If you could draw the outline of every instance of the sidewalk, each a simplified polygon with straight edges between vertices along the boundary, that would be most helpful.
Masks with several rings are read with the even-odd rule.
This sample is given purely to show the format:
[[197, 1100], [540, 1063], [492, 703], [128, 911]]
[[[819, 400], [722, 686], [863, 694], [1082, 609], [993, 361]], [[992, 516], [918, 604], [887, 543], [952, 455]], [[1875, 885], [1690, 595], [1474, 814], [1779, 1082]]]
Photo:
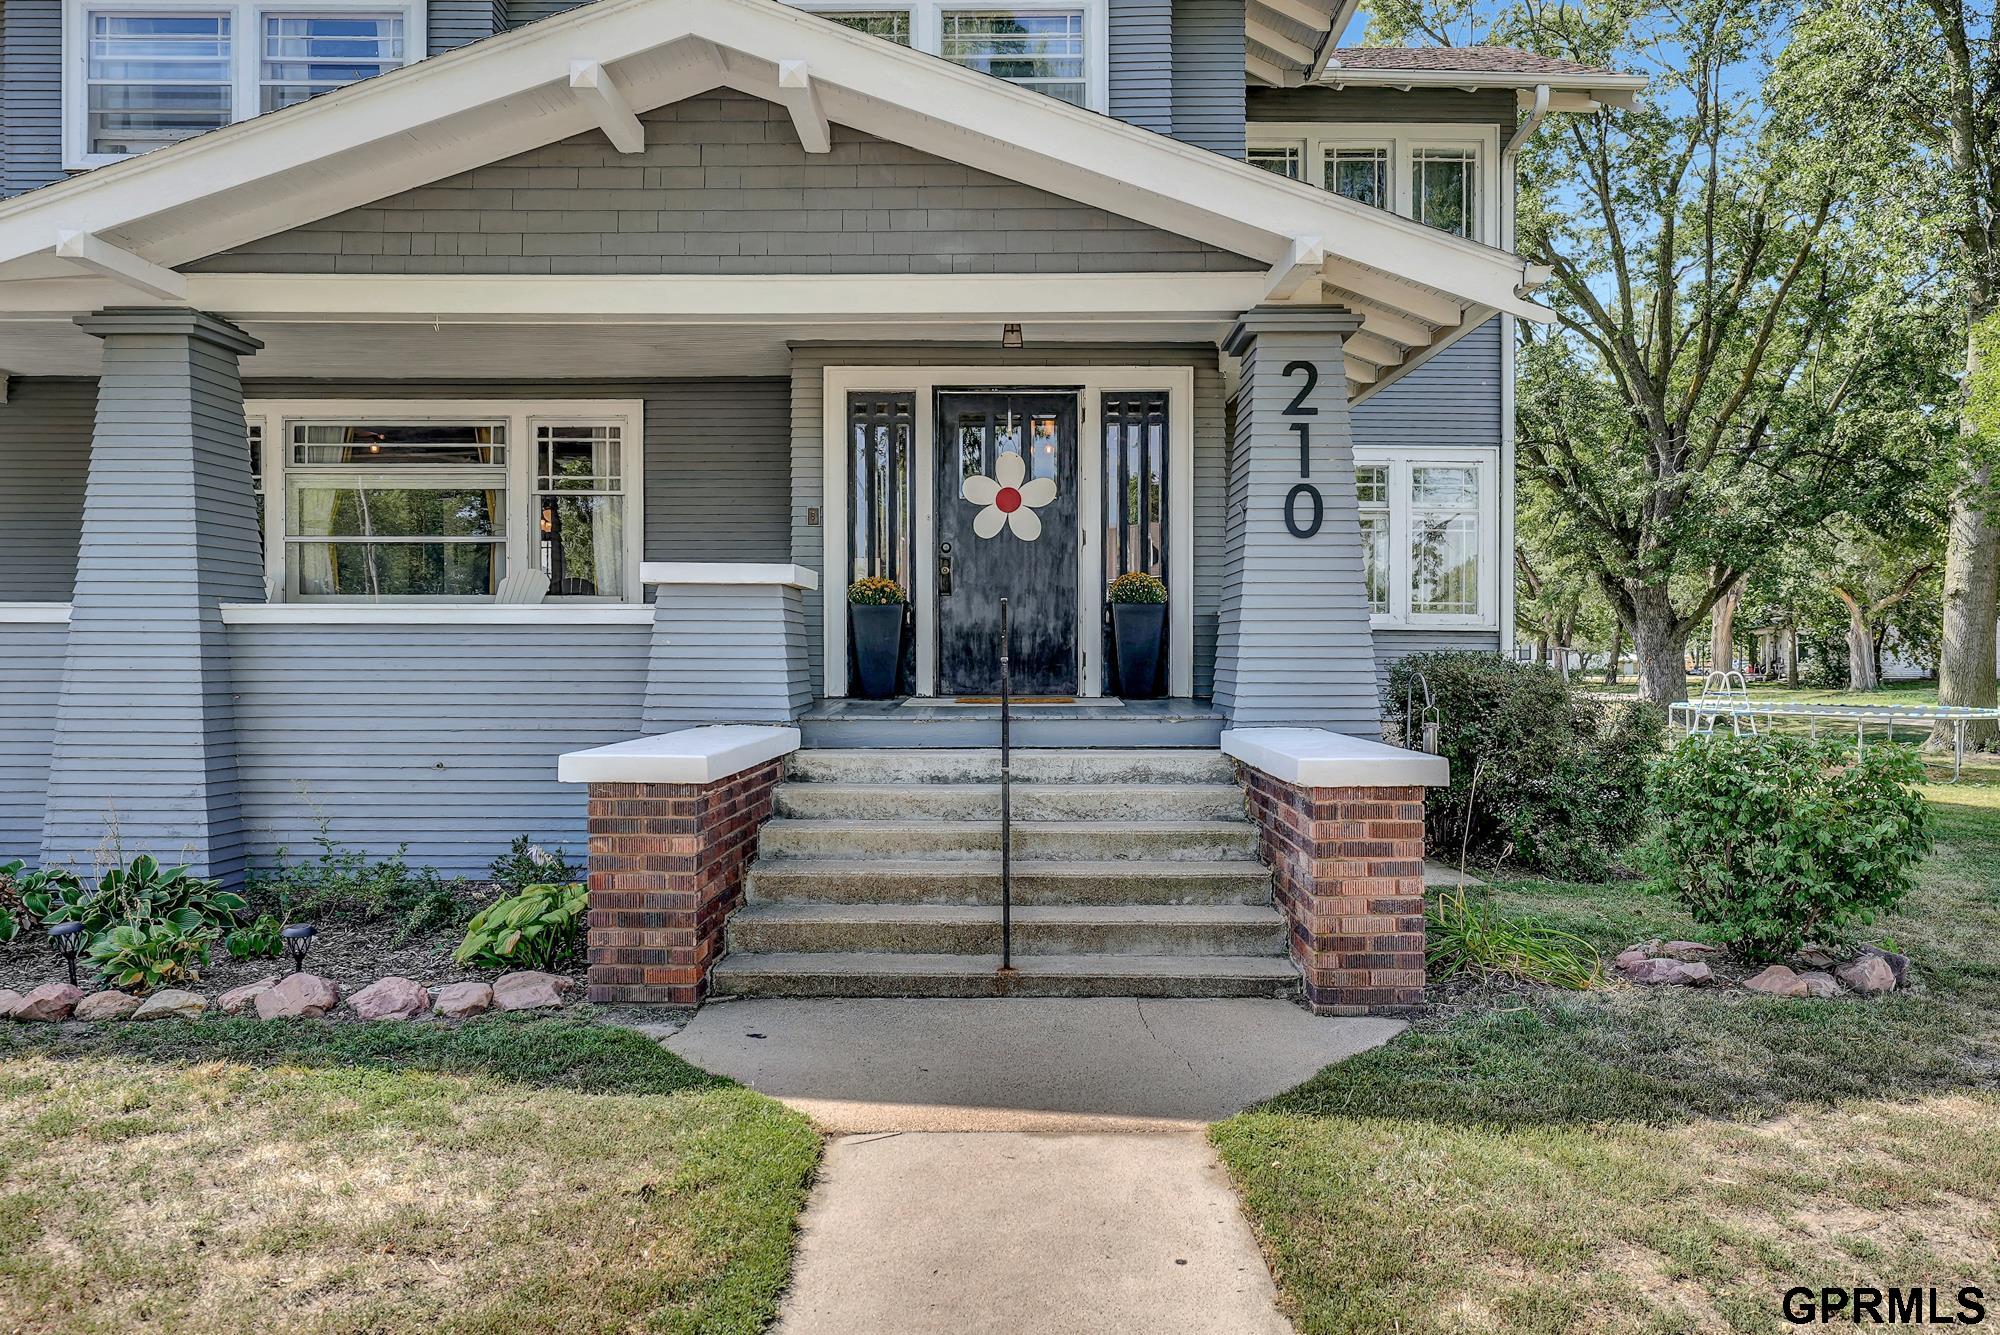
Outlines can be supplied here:
[[1289, 1331], [1264, 1262], [1205, 1134], [1205, 1124], [1292, 1086], [1331, 1062], [1386, 1041], [1403, 1027], [1392, 1020], [1318, 1018], [1282, 1001], [988, 1000], [767, 1001], [712, 1004], [665, 1044], [683, 1058], [787, 1102], [835, 1133], [806, 1215], [779, 1329], [785, 1335], [1123, 1335], [1281, 1335]]

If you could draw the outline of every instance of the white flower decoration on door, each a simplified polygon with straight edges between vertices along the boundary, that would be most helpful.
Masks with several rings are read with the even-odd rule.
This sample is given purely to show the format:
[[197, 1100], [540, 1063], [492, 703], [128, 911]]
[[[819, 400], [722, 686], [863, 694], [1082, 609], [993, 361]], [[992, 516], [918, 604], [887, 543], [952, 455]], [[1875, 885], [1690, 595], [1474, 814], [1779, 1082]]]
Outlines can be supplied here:
[[1005, 452], [997, 456], [993, 477], [978, 475], [966, 478], [962, 487], [963, 500], [984, 507], [974, 519], [973, 528], [975, 535], [983, 540], [995, 537], [1005, 525], [1020, 540], [1032, 542], [1041, 535], [1042, 525], [1034, 510], [1050, 504], [1058, 494], [1054, 479], [1042, 478], [1024, 481], [1026, 469], [1023, 457], [1017, 453]]

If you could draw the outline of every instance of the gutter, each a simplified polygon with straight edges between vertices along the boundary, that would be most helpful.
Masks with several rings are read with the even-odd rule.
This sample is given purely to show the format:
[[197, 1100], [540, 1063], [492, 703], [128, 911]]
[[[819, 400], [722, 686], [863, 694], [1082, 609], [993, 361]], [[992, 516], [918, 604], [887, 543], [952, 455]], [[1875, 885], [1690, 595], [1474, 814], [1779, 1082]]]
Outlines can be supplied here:
[[1511, 172], [1517, 152], [1537, 131], [1548, 111], [1551, 95], [1551, 87], [1547, 82], [1535, 85], [1532, 104], [1527, 115], [1502, 150], [1502, 170]]

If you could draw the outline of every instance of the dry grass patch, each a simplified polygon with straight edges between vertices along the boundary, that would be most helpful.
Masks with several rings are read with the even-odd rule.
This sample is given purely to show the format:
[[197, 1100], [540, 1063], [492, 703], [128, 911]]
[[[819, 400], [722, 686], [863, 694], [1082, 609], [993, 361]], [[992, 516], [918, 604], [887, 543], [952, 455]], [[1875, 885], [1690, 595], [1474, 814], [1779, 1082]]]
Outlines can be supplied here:
[[0, 1305], [14, 1330], [37, 1331], [756, 1331], [770, 1317], [787, 1273], [794, 1219], [817, 1158], [818, 1141], [803, 1119], [754, 1093], [704, 1076], [635, 1034], [547, 1020], [461, 1026], [263, 1026], [243, 1021], [120, 1029], [65, 1041], [14, 1034], [0, 1050]]

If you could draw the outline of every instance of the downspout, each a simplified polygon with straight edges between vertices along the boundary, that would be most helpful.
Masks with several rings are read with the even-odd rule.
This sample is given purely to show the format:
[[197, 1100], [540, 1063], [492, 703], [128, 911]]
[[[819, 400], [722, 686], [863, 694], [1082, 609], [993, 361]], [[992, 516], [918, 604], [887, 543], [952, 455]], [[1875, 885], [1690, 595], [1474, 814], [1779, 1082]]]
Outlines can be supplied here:
[[[1513, 315], [1501, 315], [1501, 412], [1500, 477], [1503, 550], [1497, 556], [1500, 569], [1499, 647], [1502, 657], [1513, 658], [1515, 643], [1515, 598], [1510, 559], [1516, 534], [1515, 474], [1516, 470], [1515, 428], [1516, 412], [1516, 327]], [[1502, 212], [1500, 246], [1511, 252], [1515, 243], [1515, 215], [1517, 204], [1517, 156], [1521, 147], [1536, 133], [1548, 110], [1551, 89], [1548, 84], [1537, 84], [1528, 114], [1504, 146], [1500, 166], [1505, 188], [1505, 207]], [[1522, 289], [1530, 287], [1535, 277], [1531, 266], [1524, 263]]]

